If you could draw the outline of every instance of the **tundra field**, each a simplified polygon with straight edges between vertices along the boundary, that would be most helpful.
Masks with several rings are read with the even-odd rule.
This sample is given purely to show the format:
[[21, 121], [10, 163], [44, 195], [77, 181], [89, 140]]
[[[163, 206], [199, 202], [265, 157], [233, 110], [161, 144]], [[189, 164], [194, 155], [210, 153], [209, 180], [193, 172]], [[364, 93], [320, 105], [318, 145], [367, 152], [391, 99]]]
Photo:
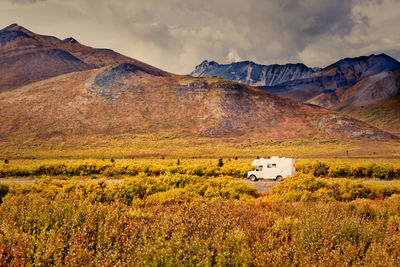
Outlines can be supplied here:
[[0, 142], [0, 158], [29, 159], [60, 159], [115, 158], [127, 159], [138, 158], [161, 158], [162, 156], [172, 158], [232, 158], [236, 156], [242, 158], [266, 157], [275, 155], [298, 158], [316, 158], [337, 159], [344, 158], [348, 159], [373, 158], [378, 160], [382, 159], [400, 159], [400, 141], [396, 140], [390, 141], [344, 141], [332, 138], [320, 139], [314, 138], [273, 140], [253, 138], [234, 138], [222, 137], [216, 138], [173, 135], [97, 135], [92, 137], [84, 136], [80, 138], [54, 137], [44, 141], [40, 139], [16, 139], [11, 142]]
[[[179, 153], [172, 149], [172, 143], [145, 140], [146, 144], [117, 148], [70, 150], [41, 148], [36, 150], [3, 150], [4, 159], [0, 167], [0, 265], [94, 265], [113, 266], [118, 265], [183, 266], [238, 265], [244, 266], [341, 265], [393, 266], [400, 265], [400, 160], [397, 152], [398, 144], [372, 144], [367, 148], [359, 143], [329, 142], [314, 141], [312, 146], [304, 141], [251, 142], [247, 144], [229, 146], [208, 144], [202, 144], [198, 150], [188, 144]], [[256, 156], [265, 157], [274, 155], [290, 157], [295, 154], [297, 174], [277, 184], [265, 195], [252, 186], [269, 182], [244, 183], [247, 171], [252, 170], [251, 162]], [[198, 153], [203, 150], [208, 152], [206, 156]], [[224, 166], [217, 166], [220, 157]], [[14, 180], [23, 184], [9, 183]]]

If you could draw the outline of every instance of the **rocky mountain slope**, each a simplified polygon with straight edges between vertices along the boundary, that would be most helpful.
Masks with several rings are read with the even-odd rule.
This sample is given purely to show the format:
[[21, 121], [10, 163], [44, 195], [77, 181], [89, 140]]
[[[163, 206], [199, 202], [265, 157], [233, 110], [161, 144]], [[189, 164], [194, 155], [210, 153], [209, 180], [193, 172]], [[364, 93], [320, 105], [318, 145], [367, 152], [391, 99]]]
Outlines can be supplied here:
[[[8, 40], [1, 49], [9, 49], [11, 55], [18, 55], [18, 60], [9, 60], [9, 66], [32, 62], [26, 51], [50, 51], [55, 46], [69, 55], [64, 63], [56, 57], [45, 57], [35, 62], [44, 66], [55, 61], [59, 62], [60, 72], [54, 72], [49, 79], [46, 67], [32, 69], [32, 78], [24, 81], [22, 86], [16, 78], [13, 84], [11, 78], [0, 84], [0, 106], [1, 118], [0, 139], [3, 143], [14, 143], [22, 144], [28, 140], [39, 140], [42, 145], [55, 138], [78, 140], [102, 135], [131, 136], [137, 134], [157, 135], [170, 134], [177, 134], [191, 138], [201, 136], [238, 138], [243, 136], [264, 139], [274, 139], [308, 137], [334, 138], [345, 139], [389, 140], [397, 137], [364, 123], [328, 110], [277, 96], [250, 86], [216, 77], [200, 78], [170, 74], [133, 59], [126, 58], [114, 52], [109, 52], [109, 57], [103, 58], [103, 51], [79, 45], [71, 39], [60, 41], [54, 37], [34, 35], [34, 40], [20, 33], [12, 33], [23, 35], [25, 39], [17, 38]], [[20, 51], [20, 42], [34, 44]], [[30, 32], [21, 27], [13, 25], [21, 32]], [[16, 71], [11, 77], [17, 77], [24, 74]], [[80, 62], [76, 66], [71, 62]]]
[[[316, 72], [308, 78], [295, 80], [277, 85], [273, 87], [263, 87], [264, 90], [294, 99], [304, 101], [309, 101], [327, 108], [333, 108], [342, 102], [341, 97], [346, 90], [361, 81], [372, 76], [376, 76], [374, 80], [379, 77], [374, 75], [395, 71], [400, 68], [400, 63], [384, 54], [372, 55], [367, 57], [347, 58], [339, 61]], [[319, 97], [322, 101], [315, 101], [315, 97]], [[321, 93], [324, 97], [321, 98]]]
[[195, 68], [195, 69], [190, 75], [194, 77], [209, 77], [216, 76], [254, 86], [272, 86], [289, 81], [310, 77], [316, 70], [309, 68], [303, 64], [269, 65], [260, 65], [250, 61], [235, 62], [230, 64], [219, 64], [214, 61], [209, 62], [205, 60]]
[[341, 112], [345, 113], [389, 131], [398, 135], [400, 134], [400, 69], [393, 72], [386, 72], [375, 75], [361, 81], [349, 89], [343, 94], [341, 103], [335, 108]]
[[[400, 63], [394, 59], [384, 54], [353, 58], [346, 58], [324, 68], [315, 71], [304, 66], [301, 71], [287, 79], [276, 79], [283, 82], [278, 82], [267, 85], [256, 83], [258, 87], [271, 93], [338, 111], [344, 112], [351, 115], [397, 133], [400, 132], [400, 124], [395, 115], [400, 113], [400, 108], [392, 104], [399, 94], [399, 77]], [[253, 63], [235, 63], [224, 65], [205, 61], [197, 67], [192, 74], [196, 76], [205, 76], [214, 75], [248, 84], [253, 81], [242, 77], [252, 77], [253, 73], [251, 68], [233, 68], [233, 66], [241, 65], [246, 66]], [[385, 107], [385, 116], [380, 112], [374, 113], [378, 107]], [[231, 74], [230, 69], [235, 69], [236, 76]], [[264, 66], [265, 69], [276, 65]]]
[[341, 97], [345, 90], [353, 86], [362, 80], [368, 78], [373, 81], [384, 77], [384, 73], [388, 74], [400, 68], [400, 63], [394, 59], [384, 54], [343, 59], [322, 69], [310, 68], [300, 63], [296, 64], [276, 65], [260, 65], [249, 61], [237, 62], [229, 64], [219, 64], [214, 61], [204, 61], [199, 65], [195, 69], [190, 75], [196, 77], [207, 77], [216, 76], [250, 85], [256, 86], [269, 92], [301, 101], [305, 101], [328, 108], [336, 108], [336, 105], [342, 102]]
[[400, 121], [398, 117], [400, 113], [400, 106], [392, 104], [400, 97], [400, 84], [399, 79], [400, 63], [387, 55], [383, 54], [379, 55], [372, 55], [368, 57], [363, 57], [341, 60], [329, 66], [314, 74], [310, 78], [297, 80], [290, 83], [282, 84], [268, 91], [279, 91], [279, 95], [301, 100], [350, 115], [396, 134], [400, 134]]

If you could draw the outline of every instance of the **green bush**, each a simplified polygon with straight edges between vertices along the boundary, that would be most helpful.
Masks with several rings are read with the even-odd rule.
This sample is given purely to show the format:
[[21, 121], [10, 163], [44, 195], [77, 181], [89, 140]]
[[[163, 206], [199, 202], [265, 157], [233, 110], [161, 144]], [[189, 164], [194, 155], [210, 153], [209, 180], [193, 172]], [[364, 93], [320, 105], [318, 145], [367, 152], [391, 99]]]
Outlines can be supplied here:
[[7, 195], [9, 190], [9, 186], [4, 184], [0, 183], [0, 203], [2, 203], [2, 198]]
[[224, 165], [223, 160], [221, 157], [218, 161], [218, 162], [217, 166], [220, 167], [222, 167]]

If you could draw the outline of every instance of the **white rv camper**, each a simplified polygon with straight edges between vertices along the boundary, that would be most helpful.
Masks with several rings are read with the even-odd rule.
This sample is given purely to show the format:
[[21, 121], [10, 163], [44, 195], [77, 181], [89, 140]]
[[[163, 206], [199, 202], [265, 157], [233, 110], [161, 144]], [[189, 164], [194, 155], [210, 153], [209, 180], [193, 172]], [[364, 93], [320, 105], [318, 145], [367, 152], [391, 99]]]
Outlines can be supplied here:
[[252, 166], [258, 166], [255, 170], [248, 172], [247, 178], [255, 182], [259, 179], [274, 179], [280, 181], [284, 178], [294, 175], [295, 171], [295, 160], [290, 158], [284, 158], [286, 157], [280, 158], [275, 156], [268, 159], [262, 159], [264, 158], [257, 159], [252, 162]]

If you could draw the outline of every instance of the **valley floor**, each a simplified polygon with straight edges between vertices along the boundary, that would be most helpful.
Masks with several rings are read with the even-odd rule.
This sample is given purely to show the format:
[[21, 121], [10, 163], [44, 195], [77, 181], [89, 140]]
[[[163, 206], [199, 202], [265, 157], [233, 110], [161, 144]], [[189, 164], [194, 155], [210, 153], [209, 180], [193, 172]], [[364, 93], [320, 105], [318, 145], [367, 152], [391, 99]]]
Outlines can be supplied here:
[[148, 136], [144, 135], [124, 135], [120, 136], [98, 136], [82, 138], [78, 137], [64, 139], [59, 137], [47, 140], [44, 144], [43, 140], [28, 139], [0, 142], [0, 158], [27, 159], [35, 159], [39, 160], [58, 159], [64, 160], [73, 159], [86, 159], [90, 158], [99, 159], [103, 158], [136, 159], [155, 159], [163, 157], [175, 159], [182, 158], [188, 159], [193, 158], [199, 159], [216, 158], [248, 158], [276, 156], [296, 158], [347, 159], [400, 159], [400, 140], [386, 141], [346, 141], [328, 138], [321, 139], [263, 140], [256, 138], [245, 137], [241, 138], [223, 138], [191, 137], [175, 135]]
[[[0, 145], [3, 157], [0, 169], [0, 265], [47, 265], [112, 266], [116, 265], [189, 266], [286, 266], [290, 265], [353, 266], [396, 266], [400, 264], [400, 166], [399, 143], [350, 143], [334, 140], [259, 141], [246, 139], [241, 142], [218, 142], [212, 139], [200, 138], [195, 141], [177, 137], [158, 140], [143, 138], [123, 146], [120, 140], [92, 149], [90, 145], [80, 147], [56, 146], [31, 148]], [[254, 158], [275, 155], [296, 158], [297, 175], [281, 182], [269, 181], [250, 182], [245, 178]], [[223, 159], [223, 166], [218, 166], [219, 158]]]
[[126, 179], [121, 182], [108, 184], [104, 179], [94, 179], [84, 183], [72, 180], [58, 181], [45, 177], [32, 184], [0, 184], [0, 220], [2, 224], [0, 235], [0, 264], [5, 265], [98, 265], [102, 266], [127, 265], [158, 265], [223, 266], [227, 265], [244, 266], [285, 266], [289, 265], [352, 266], [397, 266], [400, 262], [400, 185], [398, 181], [383, 184], [369, 181], [356, 181], [352, 179], [324, 179], [301, 173], [278, 184], [265, 196], [257, 194], [255, 189], [244, 184], [242, 180], [227, 177], [207, 178], [190, 175], [167, 175], [152, 177], [140, 175]]

